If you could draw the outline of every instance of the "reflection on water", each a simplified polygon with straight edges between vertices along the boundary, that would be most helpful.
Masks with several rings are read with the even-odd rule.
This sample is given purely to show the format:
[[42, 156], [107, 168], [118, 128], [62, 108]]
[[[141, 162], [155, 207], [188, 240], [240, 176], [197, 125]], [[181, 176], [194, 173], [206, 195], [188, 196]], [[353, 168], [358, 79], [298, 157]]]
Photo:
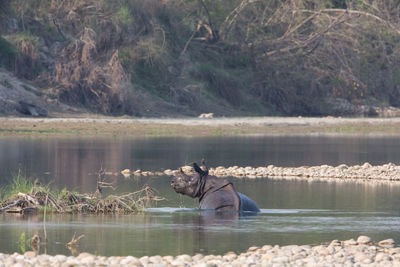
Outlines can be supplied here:
[[[179, 208], [179, 197], [172, 189], [164, 188], [163, 183], [168, 180], [159, 177], [157, 186], [163, 196], [167, 195], [170, 200], [160, 203], [160, 207], [150, 208], [142, 213], [134, 215], [48, 215], [46, 219], [47, 236], [49, 241], [46, 252], [50, 254], [72, 254], [65, 246], [71, 239], [75, 232], [77, 236], [84, 234], [79, 250], [102, 255], [170, 255], [202, 253], [220, 254], [229, 251], [241, 252], [254, 245], [275, 244], [283, 245], [294, 244], [317, 244], [335, 239], [343, 240], [367, 234], [377, 241], [388, 238], [400, 239], [399, 204], [400, 186], [384, 184], [372, 185], [371, 183], [361, 184], [342, 182], [311, 182], [261, 179], [259, 180], [242, 180], [232, 179], [239, 191], [245, 192], [258, 202], [261, 212], [256, 216], [239, 216], [235, 213], [200, 212], [196, 209], [197, 203], [188, 197], [184, 197], [183, 208]], [[2, 214], [0, 218], [0, 251], [9, 253], [22, 252], [20, 238], [24, 232], [29, 238], [36, 232], [43, 234], [43, 215], [31, 216], [23, 216]]]
[[357, 137], [308, 137], [304, 136], [288, 137], [236, 137], [186, 138], [98, 139], [81, 138], [75, 139], [39, 138], [35, 139], [23, 138], [0, 138], [0, 183], [4, 183], [9, 180], [12, 174], [21, 170], [24, 175], [38, 177], [45, 181], [51, 181], [58, 186], [67, 186], [80, 191], [92, 191], [96, 178], [94, 174], [101, 168], [107, 171], [118, 173], [125, 168], [157, 171], [165, 169], [175, 169], [184, 164], [205, 158], [210, 166], [234, 166], [263, 166], [271, 164], [279, 166], [294, 166], [327, 164], [336, 166], [343, 163], [350, 165], [361, 164], [367, 161], [374, 165], [391, 162], [400, 164], [400, 143], [398, 138], [380, 137], [363, 138]]
[[[46, 225], [48, 240], [48, 244], [46, 248], [42, 245], [41, 251], [50, 254], [72, 254], [65, 246], [71, 239], [74, 234], [85, 234], [76, 253], [83, 251], [103, 255], [132, 255], [136, 256], [151, 255], [170, 255], [203, 253], [218, 254], [225, 253], [229, 251], [241, 252], [254, 245], [275, 244], [283, 245], [296, 244], [317, 244], [335, 239], [343, 240], [356, 237], [360, 235], [369, 235], [375, 240], [381, 240], [389, 237], [399, 240], [400, 236], [400, 220], [393, 212], [345, 212], [333, 210], [305, 210], [297, 209], [293, 210], [273, 209], [264, 210], [257, 216], [241, 217], [233, 220], [229, 214], [219, 214], [189, 210], [177, 210], [173, 208], [162, 208], [135, 215], [114, 216], [76, 215], [48, 215]], [[23, 232], [30, 238], [35, 232], [43, 232], [42, 216], [18, 217], [3, 214], [0, 218], [0, 246], [3, 253], [23, 252], [21, 248], [20, 237]]]
[[[157, 190], [157, 195], [167, 198], [157, 206], [135, 215], [59, 215], [51, 214], [46, 217], [47, 247], [40, 250], [52, 254], [71, 254], [65, 245], [75, 235], [86, 235], [80, 242], [79, 250], [102, 255], [169, 255], [203, 253], [221, 254], [229, 251], [242, 252], [252, 245], [277, 244], [317, 244], [335, 239], [355, 238], [359, 235], [370, 235], [375, 241], [391, 237], [400, 241], [400, 185], [341, 182], [317, 182], [264, 179], [231, 179], [236, 189], [254, 199], [262, 210], [257, 216], [238, 216], [234, 213], [217, 214], [197, 211], [198, 201], [178, 194], [170, 188], [170, 176], [155, 177], [151, 176], [126, 179], [120, 175], [110, 175], [106, 178], [117, 186], [115, 193], [135, 191], [147, 184]], [[341, 138], [319, 137], [258, 137], [254, 138], [171, 138], [149, 139], [34, 139], [4, 138], [0, 140], [0, 183], [5, 184], [18, 169], [30, 176], [37, 177], [59, 188], [66, 187], [83, 192], [94, 192], [96, 180], [96, 173], [102, 166], [106, 171], [117, 172], [125, 168], [148, 170], [171, 169], [204, 157], [211, 166], [223, 165], [258, 166], [269, 164], [282, 166], [360, 164], [368, 160], [371, 164], [400, 163], [400, 152], [398, 138]], [[0, 251], [5, 253], [22, 252], [29, 247], [29, 242], [23, 242], [22, 236], [31, 237], [38, 231], [43, 237], [43, 215], [27, 216], [0, 214]]]

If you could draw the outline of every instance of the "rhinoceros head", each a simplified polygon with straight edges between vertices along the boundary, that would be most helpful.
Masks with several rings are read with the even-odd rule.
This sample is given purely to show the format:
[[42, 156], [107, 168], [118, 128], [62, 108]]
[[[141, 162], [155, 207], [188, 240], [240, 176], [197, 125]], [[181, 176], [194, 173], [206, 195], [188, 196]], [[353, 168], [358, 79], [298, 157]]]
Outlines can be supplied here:
[[199, 191], [201, 187], [201, 183], [207, 174], [207, 173], [202, 170], [196, 163], [193, 163], [193, 167], [195, 171], [194, 175], [189, 175], [185, 174], [181, 168], [180, 169], [174, 176], [174, 177], [171, 182], [171, 185], [176, 192], [185, 195], [189, 196], [193, 198], [198, 197]]

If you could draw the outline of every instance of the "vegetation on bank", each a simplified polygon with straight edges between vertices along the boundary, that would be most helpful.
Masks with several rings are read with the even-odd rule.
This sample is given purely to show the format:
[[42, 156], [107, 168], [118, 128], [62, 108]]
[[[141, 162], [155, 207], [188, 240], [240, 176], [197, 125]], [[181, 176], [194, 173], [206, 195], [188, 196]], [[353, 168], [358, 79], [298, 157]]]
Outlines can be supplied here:
[[380, 107], [392, 106], [400, 108], [400, 2], [396, 0], [297, 0], [291, 1], [269, 0], [117, 0], [61, 1], [55, 0], [15, 1], [0, 0], [0, 64], [20, 77], [32, 81], [41, 88], [43, 96], [104, 114], [125, 114], [143, 116], [158, 116], [175, 114], [196, 115], [203, 112], [214, 112], [218, 115], [260, 114], [267, 115], [378, 115]]
[[42, 185], [37, 179], [34, 181], [21, 175], [21, 173], [14, 175], [13, 179], [9, 185], [0, 187], [0, 213], [16, 213], [21, 214], [36, 213], [45, 211], [49, 212], [66, 213], [120, 213], [124, 214], [141, 212], [145, 208], [150, 206], [154, 203], [164, 199], [155, 195], [153, 189], [147, 186], [137, 191], [118, 196], [114, 195], [103, 196], [102, 192], [105, 187], [112, 187], [110, 183], [104, 182], [104, 171], [100, 170], [98, 174], [97, 188], [94, 194], [83, 194], [65, 189], [59, 190], [52, 190], [48, 184]]

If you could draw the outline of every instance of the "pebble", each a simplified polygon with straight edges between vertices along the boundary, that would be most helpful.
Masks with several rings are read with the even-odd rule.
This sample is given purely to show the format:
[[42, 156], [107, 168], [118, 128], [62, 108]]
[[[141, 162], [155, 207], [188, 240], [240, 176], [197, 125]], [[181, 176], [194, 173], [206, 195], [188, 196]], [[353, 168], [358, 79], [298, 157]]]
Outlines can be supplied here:
[[28, 258], [32, 258], [36, 257], [36, 253], [33, 251], [29, 251], [25, 253], [24, 252], [24, 256]]
[[[75, 257], [71, 256], [57, 255], [53, 256], [47, 255], [37, 255], [29, 251], [22, 255], [15, 253], [10, 255], [0, 253], [0, 267], [7, 266], [143, 266], [155, 266], [159, 267], [174, 266], [202, 266], [206, 267], [217, 266], [363, 266], [367, 265], [382, 266], [400, 266], [400, 247], [393, 247], [397, 244], [390, 238], [379, 242], [375, 245], [370, 237], [366, 236], [359, 236], [356, 242], [353, 238], [345, 241], [334, 240], [329, 243], [315, 246], [303, 245], [277, 246], [266, 245], [259, 247], [254, 246], [249, 248], [244, 252], [239, 254], [232, 252], [228, 252], [223, 255], [208, 255], [196, 254], [192, 256], [185, 254], [175, 256], [163, 256], [157, 255], [138, 258], [131, 256], [121, 257], [117, 256], [107, 257], [94, 255], [84, 252]], [[390, 245], [391, 248], [384, 247]]]
[[347, 240], [343, 242], [345, 246], [354, 246], [358, 244], [357, 241], [353, 240], [355, 239], [349, 239], [351, 240]]
[[368, 244], [372, 243], [372, 239], [370, 237], [366, 236], [359, 236], [357, 240], [357, 243], [362, 244]]
[[378, 242], [378, 245], [384, 247], [389, 248], [394, 247], [395, 243], [395, 241], [394, 240], [390, 238], [391, 239], [386, 239]]

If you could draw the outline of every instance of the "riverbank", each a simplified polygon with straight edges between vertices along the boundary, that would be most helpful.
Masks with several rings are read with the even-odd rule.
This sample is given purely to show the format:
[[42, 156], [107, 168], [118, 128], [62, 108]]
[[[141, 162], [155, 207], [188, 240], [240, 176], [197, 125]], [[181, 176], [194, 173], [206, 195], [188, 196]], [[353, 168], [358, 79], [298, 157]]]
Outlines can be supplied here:
[[0, 266], [156, 266], [160, 267], [175, 266], [289, 266], [361, 266], [365, 265], [382, 266], [400, 266], [400, 247], [395, 247], [395, 242], [391, 239], [383, 240], [375, 244], [368, 236], [360, 236], [356, 240], [352, 239], [344, 241], [334, 240], [328, 244], [316, 245], [317, 246], [304, 245], [276, 246], [266, 245], [259, 247], [251, 247], [245, 252], [238, 254], [233, 252], [229, 252], [223, 255], [207, 255], [197, 254], [192, 256], [188, 255], [170, 256], [145, 256], [138, 258], [132, 256], [120, 257], [116, 256], [108, 257], [98, 256], [87, 253], [82, 253], [77, 256], [72, 256], [58, 255], [54, 256], [46, 255], [36, 255], [32, 250], [22, 255], [17, 253], [11, 254], [0, 254]]
[[128, 117], [124, 118], [105, 117], [87, 118], [18, 118], [6, 117], [0, 119], [0, 136], [95, 136], [142, 137], [209, 136], [242, 136], [265, 135], [379, 135], [400, 136], [400, 118], [351, 118], [329, 117], [314, 118], [292, 117], [249, 117], [204, 119], [198, 118], [157, 118], [149, 119]]

